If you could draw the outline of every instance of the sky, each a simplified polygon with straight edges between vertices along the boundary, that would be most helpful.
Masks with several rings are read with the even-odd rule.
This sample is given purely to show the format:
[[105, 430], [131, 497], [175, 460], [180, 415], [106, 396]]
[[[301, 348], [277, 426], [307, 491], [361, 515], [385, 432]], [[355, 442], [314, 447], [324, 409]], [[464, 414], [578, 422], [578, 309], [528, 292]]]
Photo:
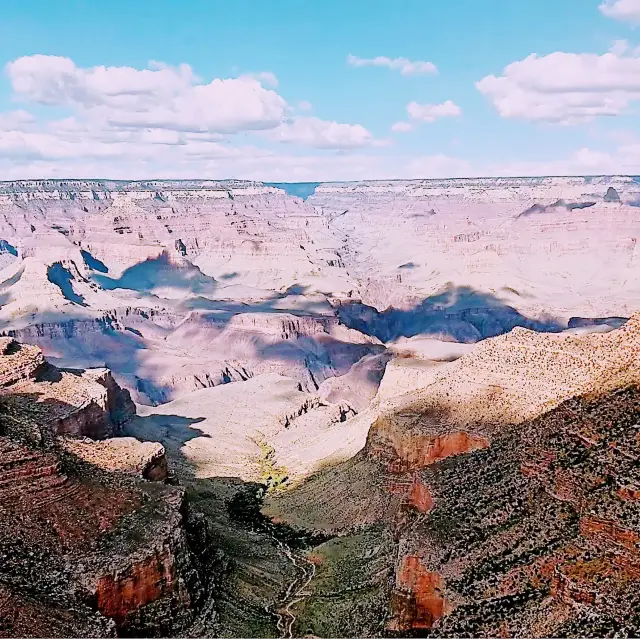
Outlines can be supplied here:
[[22, 0], [3, 4], [0, 39], [0, 180], [31, 178], [101, 178], [124, 179], [181, 178], [304, 181], [542, 175], [640, 174], [640, 0], [233, 0], [156, 0], [149, 2], [126, 0]]

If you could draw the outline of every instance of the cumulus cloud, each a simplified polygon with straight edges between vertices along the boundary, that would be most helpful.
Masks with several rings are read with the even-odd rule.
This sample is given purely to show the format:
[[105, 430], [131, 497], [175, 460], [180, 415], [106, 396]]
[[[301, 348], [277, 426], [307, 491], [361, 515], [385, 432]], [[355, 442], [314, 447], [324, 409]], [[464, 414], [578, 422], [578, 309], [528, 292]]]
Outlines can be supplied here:
[[412, 119], [427, 122], [433, 122], [439, 118], [448, 117], [458, 117], [462, 112], [460, 107], [450, 100], [448, 100], [440, 104], [427, 104], [421, 105], [414, 101], [409, 102], [407, 106], [407, 112]]
[[405, 121], [398, 121], [392, 125], [391, 130], [394, 132], [409, 132], [413, 129], [413, 125], [409, 122]]
[[[12, 87], [15, 99], [68, 111], [70, 115], [54, 121], [37, 120], [24, 109], [0, 114], [0, 157], [42, 163], [66, 160], [88, 162], [112, 159], [158, 166], [165, 161], [175, 166], [185, 161], [193, 174], [199, 174], [192, 164], [251, 156], [264, 160], [265, 153], [250, 145], [238, 146], [231, 145], [231, 135], [241, 133], [259, 133], [271, 140], [315, 148], [344, 151], [382, 144], [366, 128], [358, 124], [345, 124], [313, 117], [287, 117], [295, 111], [276, 91], [264, 87], [278, 85], [277, 77], [269, 72], [252, 73], [229, 79], [200, 80], [188, 65], [173, 67], [157, 62], [150, 62], [148, 68], [140, 70], [130, 67], [78, 67], [71, 59], [57, 56], [35, 55], [20, 58], [6, 65], [5, 71]], [[300, 111], [311, 109], [311, 103], [303, 101], [297, 104]]]
[[371, 146], [376, 142], [371, 132], [361, 125], [344, 124], [333, 121], [327, 121], [314, 117], [298, 117], [286, 122], [269, 134], [272, 139], [287, 143], [296, 143], [321, 149], [331, 149], [344, 150]]
[[425, 61], [412, 61], [404, 57], [392, 58], [384, 56], [379, 56], [368, 59], [362, 58], [349, 54], [347, 58], [348, 64], [356, 67], [371, 66], [386, 67], [392, 70], [400, 71], [401, 74], [406, 76], [411, 75], [434, 74], [438, 71], [436, 65], [431, 62]]
[[640, 24], [640, 0], [606, 0], [598, 7], [602, 14], [610, 18], [632, 23]]
[[266, 72], [249, 73], [243, 74], [239, 77], [244, 78], [254, 79], [266, 86], [269, 86], [275, 88], [279, 86], [279, 81], [276, 75], [272, 72], [264, 71]]
[[544, 56], [533, 54], [523, 60], [512, 63], [505, 68], [502, 76], [489, 75], [476, 83], [477, 89], [491, 100], [501, 116], [507, 118], [520, 118], [566, 124], [578, 123], [599, 116], [615, 116], [625, 112], [631, 102], [640, 98], [640, 57], [635, 50], [630, 56], [611, 52], [601, 55], [557, 52]]
[[618, 39], [620, 40], [615, 40], [609, 50], [609, 52], [615, 54], [613, 55], [619, 56], [623, 55], [629, 51], [630, 47], [629, 42], [623, 39]]
[[298, 102], [298, 109], [302, 111], [308, 111], [312, 109], [312, 105], [309, 101], [303, 100], [302, 100]]
[[130, 67], [103, 67], [80, 68], [69, 58], [44, 55], [34, 55], [20, 58], [6, 65], [5, 70], [17, 98], [45, 105], [76, 107], [90, 117], [123, 127], [148, 127], [169, 129], [179, 131], [211, 131], [221, 133], [234, 133], [247, 130], [265, 130], [279, 125], [284, 115], [286, 103], [275, 91], [264, 88], [261, 82], [267, 80], [272, 84], [275, 80], [274, 74], [262, 73], [259, 79], [249, 76], [227, 79], [215, 79], [208, 83], [201, 83], [188, 64], [172, 67], [153, 63], [152, 68], [140, 70]]

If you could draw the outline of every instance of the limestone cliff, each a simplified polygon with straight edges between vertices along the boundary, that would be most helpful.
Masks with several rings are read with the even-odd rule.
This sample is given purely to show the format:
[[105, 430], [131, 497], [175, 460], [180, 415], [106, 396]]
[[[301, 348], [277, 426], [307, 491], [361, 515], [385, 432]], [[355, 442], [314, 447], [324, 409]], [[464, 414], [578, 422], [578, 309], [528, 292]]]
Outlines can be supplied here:
[[127, 392], [118, 387], [108, 370], [64, 371], [47, 364], [39, 349], [4, 338], [0, 360], [0, 610], [0, 627], [3, 636], [163, 636], [182, 632], [197, 622], [202, 629], [210, 622], [213, 591], [224, 570], [223, 558], [211, 545], [206, 523], [186, 507], [181, 488], [162, 482], [168, 475], [163, 446], [127, 438], [95, 439], [116, 434], [120, 424], [136, 411]]
[[[297, 489], [268, 501], [266, 512], [300, 527], [341, 533], [341, 541], [315, 550], [318, 576], [308, 600], [299, 608], [300, 621], [315, 634], [347, 634], [355, 621], [361, 634], [387, 633], [396, 636], [518, 636], [635, 635], [639, 633], [640, 547], [638, 466], [640, 455], [637, 420], [640, 414], [639, 317], [634, 315], [622, 328], [606, 333], [579, 335], [541, 335], [520, 329], [487, 341], [454, 362], [430, 368], [419, 375], [420, 388], [394, 397], [389, 388], [377, 409], [364, 449], [354, 458], [317, 474]], [[327, 595], [344, 614], [329, 622], [321, 607]], [[377, 615], [366, 615], [356, 591], [364, 598], [375, 596]], [[393, 540], [394, 554], [378, 555]], [[380, 613], [380, 601], [386, 601], [386, 613]]]

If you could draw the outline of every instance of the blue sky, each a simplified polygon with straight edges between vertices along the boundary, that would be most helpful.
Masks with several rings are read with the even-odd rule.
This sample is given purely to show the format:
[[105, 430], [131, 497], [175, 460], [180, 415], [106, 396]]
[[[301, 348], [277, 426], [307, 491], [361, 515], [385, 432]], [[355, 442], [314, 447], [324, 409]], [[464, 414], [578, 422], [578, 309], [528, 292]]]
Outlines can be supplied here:
[[0, 31], [0, 167], [3, 179], [30, 177], [101, 177], [136, 178], [167, 177], [240, 178], [288, 181], [489, 175], [640, 173], [640, 145], [637, 110], [640, 93], [640, 0], [322, 0], [237, 0], [233, 3], [204, 0], [125, 2], [24, 0], [4, 5]]

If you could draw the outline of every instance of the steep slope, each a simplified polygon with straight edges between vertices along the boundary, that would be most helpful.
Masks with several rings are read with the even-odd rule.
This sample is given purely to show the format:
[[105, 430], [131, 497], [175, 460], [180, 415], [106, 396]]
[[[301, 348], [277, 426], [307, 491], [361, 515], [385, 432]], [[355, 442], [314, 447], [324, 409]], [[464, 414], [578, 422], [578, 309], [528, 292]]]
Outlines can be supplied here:
[[638, 487], [640, 389], [634, 385], [625, 389], [572, 399], [534, 421], [500, 435], [488, 449], [432, 466], [421, 478], [431, 489], [434, 507], [403, 536], [389, 627], [403, 634], [412, 629], [432, 628], [435, 636], [481, 635], [578, 636], [638, 635], [639, 630], [640, 540]]
[[220, 556], [210, 544], [205, 525], [185, 509], [183, 489], [156, 481], [168, 477], [163, 447], [132, 440], [107, 439], [97, 442], [88, 437], [113, 436], [134, 411], [129, 395], [115, 384], [108, 371], [62, 371], [45, 362], [41, 350], [4, 338], [0, 355], [0, 597], [0, 626], [3, 636], [127, 636], [176, 634], [197, 623], [209, 623], [214, 584], [224, 571]]
[[308, 557], [316, 563], [317, 579], [310, 585], [310, 593], [297, 609], [298, 629], [317, 635], [388, 633], [399, 635], [572, 636], [586, 628], [596, 636], [616, 632], [637, 634], [638, 539], [638, 442], [640, 317], [634, 315], [624, 327], [608, 333], [541, 335], [519, 329], [478, 345], [474, 351], [449, 364], [433, 367], [430, 381], [420, 380], [424, 387], [379, 403], [365, 447], [356, 457], [316, 474], [296, 489], [269, 499], [263, 512], [301, 528], [342, 534], [339, 538], [315, 549]]

